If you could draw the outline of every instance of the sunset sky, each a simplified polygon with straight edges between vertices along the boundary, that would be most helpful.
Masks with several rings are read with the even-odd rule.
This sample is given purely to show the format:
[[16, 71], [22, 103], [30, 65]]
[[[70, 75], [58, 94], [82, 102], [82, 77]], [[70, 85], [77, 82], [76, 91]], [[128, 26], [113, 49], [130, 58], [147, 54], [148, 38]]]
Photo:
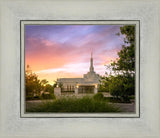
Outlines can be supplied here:
[[68, 78], [83, 77], [83, 74], [88, 73], [90, 64], [91, 51], [93, 51], [93, 61], [95, 72], [103, 76], [107, 70], [106, 69], [105, 65], [109, 64], [112, 60], [114, 60], [118, 57], [117, 53], [121, 48], [123, 44], [123, 35], [117, 36], [116, 33], [120, 32], [120, 25], [25, 25], [25, 66], [30, 65], [32, 71], [36, 73], [39, 77], [39, 79], [47, 79], [51, 85], [57, 78]]

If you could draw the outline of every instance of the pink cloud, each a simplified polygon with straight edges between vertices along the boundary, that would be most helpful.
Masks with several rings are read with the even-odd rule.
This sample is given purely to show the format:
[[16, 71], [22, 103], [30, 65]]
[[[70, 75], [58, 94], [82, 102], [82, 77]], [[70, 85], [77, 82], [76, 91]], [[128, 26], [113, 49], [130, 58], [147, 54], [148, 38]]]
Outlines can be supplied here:
[[[25, 41], [26, 48], [25, 49], [25, 65], [29, 64], [34, 72], [37, 72], [40, 78], [46, 78], [50, 81], [60, 76], [63, 77], [79, 77], [88, 71], [90, 63], [90, 54], [92, 50], [93, 52], [94, 64], [96, 72], [101, 74], [101, 75], [105, 73], [105, 64], [109, 64], [112, 60], [116, 60], [117, 56], [117, 52], [122, 48], [119, 45], [112, 41], [111, 40], [111, 33], [114, 32], [114, 28], [111, 28], [108, 32], [105, 29], [99, 33], [90, 33], [83, 37], [70, 38], [70, 42], [66, 41], [62, 43], [58, 42], [59, 41], [46, 39], [43, 37], [27, 37]], [[88, 66], [84, 66], [84, 64], [79, 65], [81, 64], [79, 63], [84, 63]], [[90, 27], [88, 27], [87, 29], [87, 27], [83, 29], [86, 30]]]

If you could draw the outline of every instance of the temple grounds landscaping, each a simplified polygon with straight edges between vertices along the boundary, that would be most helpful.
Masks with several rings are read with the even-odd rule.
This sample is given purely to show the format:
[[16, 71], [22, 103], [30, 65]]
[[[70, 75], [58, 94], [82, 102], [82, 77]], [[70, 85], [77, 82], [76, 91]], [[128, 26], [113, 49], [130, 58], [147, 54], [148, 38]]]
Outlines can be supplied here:
[[134, 110], [134, 103], [119, 103], [114, 99], [110, 97], [105, 97], [102, 93], [98, 93], [94, 95], [93, 94], [89, 94], [84, 96], [83, 95], [79, 95], [79, 97], [75, 96], [76, 95], [68, 96], [62, 96], [58, 98], [51, 99], [45, 100], [31, 100], [26, 102], [26, 112], [55, 112], [64, 113], [68, 112], [77, 113], [86, 113], [107, 112], [133, 112]]

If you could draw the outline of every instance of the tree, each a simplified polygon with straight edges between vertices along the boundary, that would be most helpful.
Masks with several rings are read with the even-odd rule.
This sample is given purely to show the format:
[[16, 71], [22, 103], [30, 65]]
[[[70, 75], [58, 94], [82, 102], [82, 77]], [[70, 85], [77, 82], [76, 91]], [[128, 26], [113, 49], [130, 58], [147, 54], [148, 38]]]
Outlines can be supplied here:
[[[32, 99], [51, 99], [55, 98], [54, 93], [54, 89], [55, 85], [51, 86], [53, 85], [48, 84], [48, 81], [46, 79], [40, 80], [39, 80], [37, 75], [34, 72], [33, 74], [28, 64], [27, 67], [27, 68], [25, 72], [25, 84], [26, 98], [27, 100]], [[49, 95], [48, 93], [46, 94], [43, 92], [49, 92]]]
[[39, 95], [42, 88], [41, 89], [41, 85], [40, 80], [39, 80], [37, 75], [31, 72], [32, 73], [25, 72], [25, 84], [26, 98], [28, 97], [29, 99], [29, 97], [32, 98], [35, 96]]
[[99, 92], [108, 92], [109, 90], [108, 86], [109, 78], [104, 76], [101, 76], [101, 79], [99, 80], [100, 82], [98, 89]]
[[50, 93], [51, 94], [55, 93], [54, 92], [54, 86], [53, 86], [49, 84], [48, 83], [45, 87], [45, 91]]
[[129, 76], [131, 75], [126, 76], [122, 75], [118, 75], [116, 76], [110, 76], [109, 86], [109, 90], [111, 95], [117, 97], [115, 98], [120, 98], [124, 101], [129, 101], [129, 100], [128, 96], [130, 95], [134, 95], [134, 77]]
[[44, 85], [46, 86], [42, 86], [44, 87], [44, 91], [46, 92], [42, 93], [41, 98], [42, 99], [55, 99], [54, 92], [54, 84], [53, 86], [49, 84]]
[[[135, 51], [135, 26], [131, 25], [126, 25], [122, 27], [120, 27], [121, 34], [124, 35], [125, 35], [124, 41], [125, 45], [123, 45], [121, 50], [118, 53], [119, 58], [115, 61], [110, 64], [110, 66], [108, 66], [113, 72], [113, 74], [110, 74], [109, 77], [109, 90], [111, 94], [112, 95], [118, 98], [119, 96], [125, 101], [127, 101], [129, 95], [133, 95], [135, 90]], [[119, 36], [119, 33], [118, 34]]]
[[115, 76], [117, 77], [113, 76], [110, 76], [109, 89], [111, 95], [116, 97], [117, 99], [120, 95], [120, 92], [123, 92], [123, 87], [124, 89], [122, 77], [120, 76]]
[[44, 86], [49, 82], [45, 79], [43, 79], [42, 81], [41, 79], [41, 84]]
[[[111, 65], [114, 71], [118, 71], [122, 73], [127, 73], [132, 74], [130, 73], [134, 74], [135, 72], [135, 26], [122, 26], [124, 27], [120, 27], [121, 33], [122, 34], [126, 36], [124, 39], [124, 41], [127, 45], [128, 46], [124, 45], [122, 46], [122, 50], [119, 51], [118, 54], [119, 57], [116, 62], [115, 60]], [[129, 43], [129, 47], [128, 45]]]

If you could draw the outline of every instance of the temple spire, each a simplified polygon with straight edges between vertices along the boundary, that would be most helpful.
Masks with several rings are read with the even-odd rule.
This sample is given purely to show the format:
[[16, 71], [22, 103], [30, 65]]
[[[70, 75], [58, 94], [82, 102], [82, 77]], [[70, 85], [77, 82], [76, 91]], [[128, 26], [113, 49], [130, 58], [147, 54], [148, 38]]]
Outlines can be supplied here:
[[92, 53], [91, 51], [91, 55], [90, 64], [90, 72], [94, 72], [93, 61]]

